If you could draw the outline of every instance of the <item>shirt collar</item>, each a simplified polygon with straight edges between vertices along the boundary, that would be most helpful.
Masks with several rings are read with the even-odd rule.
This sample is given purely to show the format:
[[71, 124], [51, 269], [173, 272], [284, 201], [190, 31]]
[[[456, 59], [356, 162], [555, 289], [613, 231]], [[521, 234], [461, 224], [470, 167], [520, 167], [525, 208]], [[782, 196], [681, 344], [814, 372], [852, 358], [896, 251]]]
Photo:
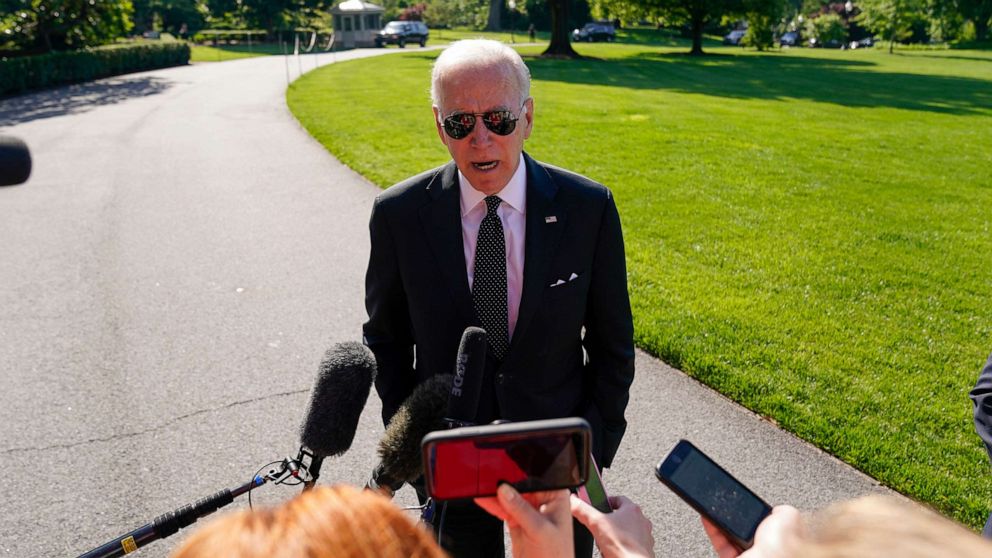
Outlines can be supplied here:
[[[514, 174], [504, 188], [496, 193], [503, 202], [522, 214], [526, 214], [526, 166], [522, 153], [519, 159], [518, 166]], [[461, 214], [463, 218], [487, 196], [473, 187], [459, 169], [458, 175], [460, 194]]]

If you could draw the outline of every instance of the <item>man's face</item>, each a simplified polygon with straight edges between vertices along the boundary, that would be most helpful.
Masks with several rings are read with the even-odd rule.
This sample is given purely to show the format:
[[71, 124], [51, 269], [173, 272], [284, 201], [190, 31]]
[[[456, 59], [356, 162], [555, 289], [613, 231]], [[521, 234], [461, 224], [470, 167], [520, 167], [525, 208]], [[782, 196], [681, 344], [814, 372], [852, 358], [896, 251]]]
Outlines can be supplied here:
[[[509, 70], [496, 66], [488, 68], [473, 68], [452, 71], [440, 85], [443, 106], [434, 108], [435, 123], [439, 135], [459, 169], [475, 189], [487, 195], [491, 195], [501, 191], [516, 171], [525, 139], [529, 138], [533, 124], [533, 101], [529, 98], [522, 109], [520, 99], [520, 93], [515, 90]], [[505, 136], [498, 135], [487, 128], [478, 114], [496, 110], [508, 110], [518, 118], [514, 132]], [[455, 113], [476, 113], [475, 126], [467, 136], [461, 139], [454, 139], [447, 135], [439, 121]]]

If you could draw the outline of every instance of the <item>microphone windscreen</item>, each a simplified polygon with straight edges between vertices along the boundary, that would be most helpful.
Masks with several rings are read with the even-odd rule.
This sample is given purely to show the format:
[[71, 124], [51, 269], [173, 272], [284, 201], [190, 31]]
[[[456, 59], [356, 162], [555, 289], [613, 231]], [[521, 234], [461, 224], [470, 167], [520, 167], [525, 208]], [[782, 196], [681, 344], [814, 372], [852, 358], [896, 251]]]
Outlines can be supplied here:
[[480, 398], [483, 383], [487, 346], [487, 335], [483, 329], [476, 327], [467, 327], [463, 333], [457, 355], [455, 371], [448, 401], [448, 418], [461, 423], [474, 423]]
[[32, 162], [27, 145], [22, 140], [9, 136], [0, 136], [0, 186], [16, 185], [26, 182], [31, 174]]
[[321, 364], [312, 390], [306, 417], [300, 432], [301, 445], [307, 447], [317, 456], [325, 457], [342, 454], [350, 448], [356, 432], [360, 416], [368, 398], [376, 371], [375, 358], [366, 346], [356, 342], [339, 343], [327, 351]]
[[444, 428], [444, 416], [449, 392], [452, 381], [452, 375], [435, 375], [418, 385], [393, 416], [378, 447], [382, 471], [388, 478], [410, 482], [415, 480], [423, 474], [421, 447], [422, 440], [427, 434]]

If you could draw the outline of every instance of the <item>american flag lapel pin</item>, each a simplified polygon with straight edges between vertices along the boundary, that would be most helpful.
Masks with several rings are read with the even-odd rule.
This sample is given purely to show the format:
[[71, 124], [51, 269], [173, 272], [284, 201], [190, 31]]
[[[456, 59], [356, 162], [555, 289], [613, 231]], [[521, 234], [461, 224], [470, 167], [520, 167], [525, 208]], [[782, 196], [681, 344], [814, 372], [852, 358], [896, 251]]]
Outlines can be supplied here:
[[545, 222], [548, 223], [556, 223], [557, 221], [557, 217], [553, 215], [549, 216], [545, 216]]

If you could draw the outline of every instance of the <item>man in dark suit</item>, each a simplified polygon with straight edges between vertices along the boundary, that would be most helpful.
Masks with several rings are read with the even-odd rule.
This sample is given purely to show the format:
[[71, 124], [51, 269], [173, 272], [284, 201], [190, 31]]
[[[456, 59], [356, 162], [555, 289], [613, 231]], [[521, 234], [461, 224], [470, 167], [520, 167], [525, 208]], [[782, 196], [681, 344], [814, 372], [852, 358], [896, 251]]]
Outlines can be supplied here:
[[[975, 387], [969, 394], [974, 404], [974, 421], [977, 432], [985, 444], [988, 454], [992, 460], [992, 354], [980, 374]], [[992, 514], [990, 514], [982, 533], [984, 537], [992, 539]]]
[[[489, 340], [482, 393], [476, 417], [477, 424], [499, 419], [517, 421], [573, 416], [586, 418], [593, 428], [593, 454], [601, 468], [610, 466], [626, 427], [624, 415], [633, 376], [633, 327], [626, 283], [625, 259], [619, 216], [610, 190], [584, 177], [534, 160], [522, 149], [534, 126], [534, 101], [529, 95], [529, 72], [515, 50], [494, 41], [473, 40], [455, 43], [437, 58], [432, 75], [433, 110], [438, 135], [451, 154], [453, 161], [388, 188], [375, 201], [370, 222], [371, 252], [366, 281], [366, 306], [370, 317], [363, 329], [365, 341], [377, 358], [376, 388], [383, 404], [383, 419], [387, 422], [416, 385], [434, 374], [452, 373], [461, 336], [466, 326], [482, 326]], [[452, 539], [442, 543], [457, 556], [503, 556], [502, 525], [471, 504], [449, 508], [444, 530]], [[579, 546], [591, 552], [591, 537]]]

